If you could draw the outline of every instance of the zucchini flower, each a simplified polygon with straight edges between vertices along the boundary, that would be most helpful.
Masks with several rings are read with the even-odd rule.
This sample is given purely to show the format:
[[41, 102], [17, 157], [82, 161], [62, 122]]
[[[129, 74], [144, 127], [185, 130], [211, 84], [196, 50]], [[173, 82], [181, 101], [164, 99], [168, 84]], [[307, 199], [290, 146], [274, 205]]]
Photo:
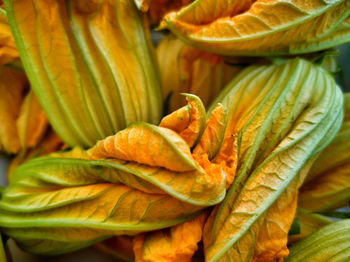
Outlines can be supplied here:
[[323, 50], [350, 41], [350, 17], [348, 12], [350, 5], [350, 0], [320, 1], [275, 0], [271, 1], [257, 0], [228, 1], [224, 0], [196, 0], [178, 10], [166, 13], [160, 27], [166, 27], [187, 43], [204, 50], [226, 55], [280, 55], [301, 54]]
[[141, 121], [158, 124], [161, 114], [161, 92], [156, 67], [154, 62], [146, 19], [141, 18], [132, 1], [93, 0], [89, 1], [84, 0], [63, 2], [54, 0], [45, 1], [37, 0], [33, 1], [29, 0], [14, 1], [6, 0], [5, 5], [23, 65], [29, 79], [31, 86], [54, 129], [64, 142], [71, 146], [91, 147], [99, 140], [111, 135], [124, 128], [132, 122]]
[[226, 189], [226, 170], [234, 168], [235, 161], [226, 162], [222, 156], [229, 151], [221, 152], [220, 135], [225, 128], [225, 111], [219, 104], [209, 119], [210, 128], [206, 127], [206, 115], [203, 105], [197, 97], [188, 94], [188, 105], [163, 119], [159, 126], [138, 122], [112, 136], [100, 141], [93, 147], [87, 151], [77, 148], [72, 151], [56, 153], [46, 157], [34, 159], [20, 166], [15, 170], [9, 187], [3, 191], [0, 203], [0, 224], [4, 233], [15, 239], [22, 249], [34, 253], [50, 255], [67, 252], [84, 247], [116, 235], [133, 235], [143, 232], [170, 227], [190, 219], [201, 213], [204, 208], [218, 203], [224, 198]]
[[343, 96], [330, 74], [320, 67], [298, 58], [279, 65], [249, 67], [241, 72], [222, 92], [213, 103], [221, 102], [228, 111], [228, 122], [225, 133], [225, 138], [237, 133], [237, 146], [238, 156], [236, 176], [224, 200], [211, 212], [204, 229], [204, 248], [206, 261], [222, 261], [226, 259], [234, 261], [271, 261], [280, 260], [288, 255], [287, 241], [289, 229], [293, 221], [297, 204], [297, 192], [318, 154], [330, 143], [340, 128], [343, 114]]
[[[295, 214], [298, 190], [316, 157], [329, 143], [340, 129], [343, 113], [343, 95], [328, 72], [320, 67], [301, 59], [285, 60], [281, 64], [249, 66], [234, 78], [213, 103], [207, 116], [203, 105], [198, 97], [186, 94], [188, 104], [163, 118], [159, 126], [138, 121], [125, 129], [96, 143], [93, 147], [85, 151], [79, 148], [31, 160], [15, 170], [9, 187], [2, 192], [0, 203], [0, 225], [4, 233], [15, 239], [21, 248], [32, 253], [51, 255], [68, 252], [93, 244], [114, 236], [133, 235], [133, 248], [136, 261], [189, 261], [198, 247], [198, 242], [203, 238], [206, 261], [217, 261], [228, 257], [235, 261], [251, 259], [276, 260], [288, 256], [287, 235]], [[212, 211], [206, 208], [216, 205]], [[113, 241], [122, 241], [119, 236]], [[130, 252], [130, 238], [127, 245]]]
[[[218, 101], [228, 110], [228, 121], [223, 135], [221, 148], [229, 148], [233, 146], [238, 153], [237, 164], [238, 169], [235, 177], [235, 169], [225, 169], [228, 176], [233, 175], [234, 180], [227, 179], [228, 194], [222, 203], [215, 207], [207, 220], [207, 214], [203, 213], [188, 221], [170, 228], [138, 235], [134, 239], [134, 251], [136, 261], [190, 261], [203, 234], [205, 257], [206, 261], [225, 261], [225, 259], [235, 261], [272, 261], [282, 259], [288, 255], [287, 242], [289, 229], [292, 223], [296, 209], [298, 189], [320, 150], [319, 146], [324, 147], [335, 135], [339, 129], [342, 118], [342, 94], [329, 73], [322, 68], [300, 59], [295, 59], [282, 65], [262, 66], [253, 66], [246, 69], [236, 77], [213, 103], [212, 110]], [[237, 137], [237, 142], [232, 141], [231, 137]], [[329, 98], [322, 96], [329, 92]], [[207, 128], [211, 125], [207, 121]], [[221, 156], [227, 158], [229, 154]]]
[[185, 44], [181, 40], [177, 39], [170, 35], [163, 38], [160, 42], [157, 48], [158, 62], [160, 71], [163, 95], [163, 99], [167, 105], [166, 109], [171, 112], [184, 105], [184, 101], [180, 93], [189, 93], [199, 96], [206, 108], [221, 90], [238, 72], [242, 70], [242, 66], [229, 65], [224, 62], [223, 58], [217, 55], [196, 49]]

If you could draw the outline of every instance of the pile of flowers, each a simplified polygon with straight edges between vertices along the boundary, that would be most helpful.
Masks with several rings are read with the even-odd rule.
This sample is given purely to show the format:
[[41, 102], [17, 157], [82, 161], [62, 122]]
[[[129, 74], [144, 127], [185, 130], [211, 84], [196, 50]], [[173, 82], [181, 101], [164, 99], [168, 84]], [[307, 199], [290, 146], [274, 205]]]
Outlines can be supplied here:
[[[13, 239], [22, 250], [35, 254], [49, 256], [71, 252], [91, 245], [126, 261], [293, 261], [346, 261], [350, 259], [350, 226], [349, 213], [338, 209], [348, 205], [350, 200], [350, 95], [343, 93], [334, 78], [339, 71], [334, 46], [350, 42], [350, 0], [245, 0], [241, 1], [211, 0], [4, 0], [0, 7], [0, 150], [13, 156], [7, 175], [8, 186], [0, 191], [0, 227], [4, 242], [0, 244], [0, 260], [5, 261], [10, 256], [5, 239]], [[162, 38], [156, 44], [154, 32]]]

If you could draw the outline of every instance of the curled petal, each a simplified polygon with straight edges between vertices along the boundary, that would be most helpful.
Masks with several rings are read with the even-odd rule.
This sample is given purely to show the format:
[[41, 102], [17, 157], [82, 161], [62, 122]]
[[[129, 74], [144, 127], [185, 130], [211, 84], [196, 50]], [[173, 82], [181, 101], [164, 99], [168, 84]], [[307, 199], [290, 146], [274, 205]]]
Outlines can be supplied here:
[[185, 141], [176, 133], [170, 129], [154, 126], [144, 123], [140, 123], [138, 124], [133, 124], [128, 128], [119, 132], [114, 136], [109, 137], [97, 143], [95, 147], [89, 150], [89, 154], [95, 159], [107, 157], [136, 162], [142, 164], [153, 166], [164, 167], [173, 171], [190, 171], [198, 168], [197, 167], [193, 160], [189, 147]]
[[[160, 127], [165, 127], [173, 130], [177, 132], [186, 142], [191, 149], [198, 141], [201, 137], [204, 131], [206, 119], [206, 112], [201, 100], [197, 96], [189, 94], [184, 94], [188, 102], [188, 109], [182, 108], [165, 117], [161, 120]], [[187, 122], [187, 125], [184, 124]]]

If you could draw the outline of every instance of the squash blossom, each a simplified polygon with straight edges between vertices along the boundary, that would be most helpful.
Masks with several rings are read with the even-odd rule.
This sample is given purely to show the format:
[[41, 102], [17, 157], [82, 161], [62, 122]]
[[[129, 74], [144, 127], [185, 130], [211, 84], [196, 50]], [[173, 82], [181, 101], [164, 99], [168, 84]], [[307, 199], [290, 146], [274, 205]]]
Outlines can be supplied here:
[[[72, 151], [55, 153], [50, 156], [34, 159], [20, 166], [15, 170], [9, 187], [3, 191], [0, 207], [0, 224], [7, 235], [13, 237], [24, 250], [40, 254], [55, 254], [69, 252], [92, 244], [115, 235], [134, 235], [141, 232], [164, 228], [181, 223], [195, 216], [206, 207], [217, 204], [224, 198], [226, 189], [226, 175], [225, 170], [234, 169], [235, 162], [225, 162], [219, 149], [221, 144], [214, 136], [212, 141], [207, 139], [213, 134], [220, 134], [225, 127], [225, 111], [219, 104], [208, 121], [216, 123], [216, 127], [205, 128], [206, 116], [203, 106], [198, 98], [188, 95], [189, 105], [164, 118], [159, 127], [146, 123], [136, 123], [112, 136], [100, 141], [93, 147], [87, 151], [77, 148]], [[169, 127], [175, 120], [179, 120], [176, 131]], [[190, 147], [196, 153], [191, 154]], [[184, 118], [178, 118], [182, 113]]]
[[[250, 55], [248, 56], [302, 54], [323, 50], [350, 41], [350, 18], [349, 14], [350, 0], [325, 1], [319, 0], [306, 1], [290, 0], [255, 0], [230, 1], [222, 0], [195, 0], [188, 4], [183, 3], [181, 9], [170, 11], [164, 15], [160, 27], [169, 29], [181, 39], [187, 43], [199, 48], [216, 53], [226, 55]], [[134, 0], [139, 3], [147, 1]], [[149, 8], [152, 12], [152, 4]]]
[[[245, 0], [241, 1], [209, 0], [4, 0], [5, 10], [0, 0], [0, 150], [16, 155], [8, 169], [9, 187], [0, 190], [0, 233], [14, 239], [22, 250], [39, 255], [54, 255], [71, 252], [92, 245], [121, 259], [139, 262], [154, 261], [188, 262], [196, 258], [196, 250], [202, 251], [205, 261], [318, 261], [322, 259], [340, 261], [350, 257], [349, 219], [334, 222], [322, 213], [345, 205], [349, 201], [350, 95], [344, 96], [331, 75], [336, 66], [333, 59], [321, 54], [319, 64], [298, 58], [249, 59], [229, 56], [269, 56], [303, 54], [327, 49], [350, 40], [350, 0], [310, 1], [286, 0]], [[171, 31], [154, 50], [150, 36], [150, 24]], [[295, 217], [301, 220], [301, 234], [287, 236]], [[0, 260], [6, 260], [6, 255], [0, 238]], [[234, 66], [228, 62], [245, 60], [245, 66]], [[305, 56], [312, 60], [319, 61], [317, 53]], [[250, 61], [259, 61], [254, 65], [246, 66]], [[162, 105], [167, 113], [162, 119]]]
[[216, 99], [214, 103], [221, 102], [229, 112], [226, 137], [233, 133], [238, 133], [238, 157], [236, 177], [226, 195], [225, 199], [211, 212], [204, 229], [204, 249], [206, 261], [218, 261], [229, 259], [236, 261], [270, 261], [282, 259], [288, 255], [287, 242], [288, 231], [292, 223], [297, 203], [297, 193], [312, 164], [318, 155], [332, 140], [341, 126], [343, 111], [343, 96], [330, 74], [320, 67], [300, 59], [294, 59], [281, 66], [252, 66], [241, 72]]
[[34, 1], [28, 0], [12, 1], [4, 1], [8, 16], [24, 68], [29, 79], [31, 86], [54, 129], [64, 142], [71, 146], [91, 147], [97, 141], [115, 133], [134, 121], [144, 121], [155, 124], [159, 123], [161, 112], [161, 93], [156, 66], [151, 47], [147, 20], [140, 16], [133, 2], [128, 0], [116, 1], [111, 0], [99, 1], [88, 1], [84, 0], [74, 1], [53, 0], [47, 1], [38, 0]]
[[[280, 64], [250, 66], [237, 75], [219, 95], [212, 104], [207, 115], [200, 99], [193, 95], [186, 95], [187, 105], [164, 117], [158, 126], [142, 122], [137, 122], [111, 136], [101, 140], [88, 150], [78, 148], [31, 160], [15, 169], [10, 185], [2, 192], [0, 204], [0, 226], [5, 234], [15, 239], [21, 248], [31, 253], [51, 255], [73, 251], [115, 236], [114, 241], [124, 242], [128, 252], [119, 255], [130, 257], [132, 243], [136, 261], [190, 261], [197, 248], [197, 244], [203, 238], [206, 261], [217, 261], [229, 257], [236, 261], [250, 259], [268, 261], [288, 256], [287, 234], [294, 217], [297, 201], [297, 191], [315, 159], [339, 131], [342, 122], [343, 108], [343, 95], [327, 71], [300, 58], [284, 61]], [[123, 235], [136, 236], [132, 239], [123, 239]], [[206, 207], [217, 205], [211, 212]]]

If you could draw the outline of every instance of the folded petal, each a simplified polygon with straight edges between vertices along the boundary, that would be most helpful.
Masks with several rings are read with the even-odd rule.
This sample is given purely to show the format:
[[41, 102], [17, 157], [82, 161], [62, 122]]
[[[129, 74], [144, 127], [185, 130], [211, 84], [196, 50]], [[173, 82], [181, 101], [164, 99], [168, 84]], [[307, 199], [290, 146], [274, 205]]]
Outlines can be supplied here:
[[164, 167], [170, 170], [181, 172], [195, 170], [197, 167], [191, 155], [190, 149], [187, 143], [176, 133], [169, 129], [155, 126], [145, 123], [137, 123], [131, 125], [126, 129], [119, 132], [115, 135], [98, 142], [96, 146], [89, 150], [90, 156], [95, 159], [102, 158], [112, 158], [131, 161], [152, 166]]
[[[188, 114], [186, 109], [182, 108], [170, 114], [163, 118], [160, 124], [160, 127], [165, 127], [173, 130], [177, 132], [186, 142], [191, 149], [198, 141], [201, 137], [204, 131], [206, 120], [206, 112], [203, 104], [201, 100], [197, 96], [190, 94], [184, 94], [188, 102]], [[185, 120], [189, 117], [188, 121]], [[187, 122], [187, 124], [184, 123]]]

